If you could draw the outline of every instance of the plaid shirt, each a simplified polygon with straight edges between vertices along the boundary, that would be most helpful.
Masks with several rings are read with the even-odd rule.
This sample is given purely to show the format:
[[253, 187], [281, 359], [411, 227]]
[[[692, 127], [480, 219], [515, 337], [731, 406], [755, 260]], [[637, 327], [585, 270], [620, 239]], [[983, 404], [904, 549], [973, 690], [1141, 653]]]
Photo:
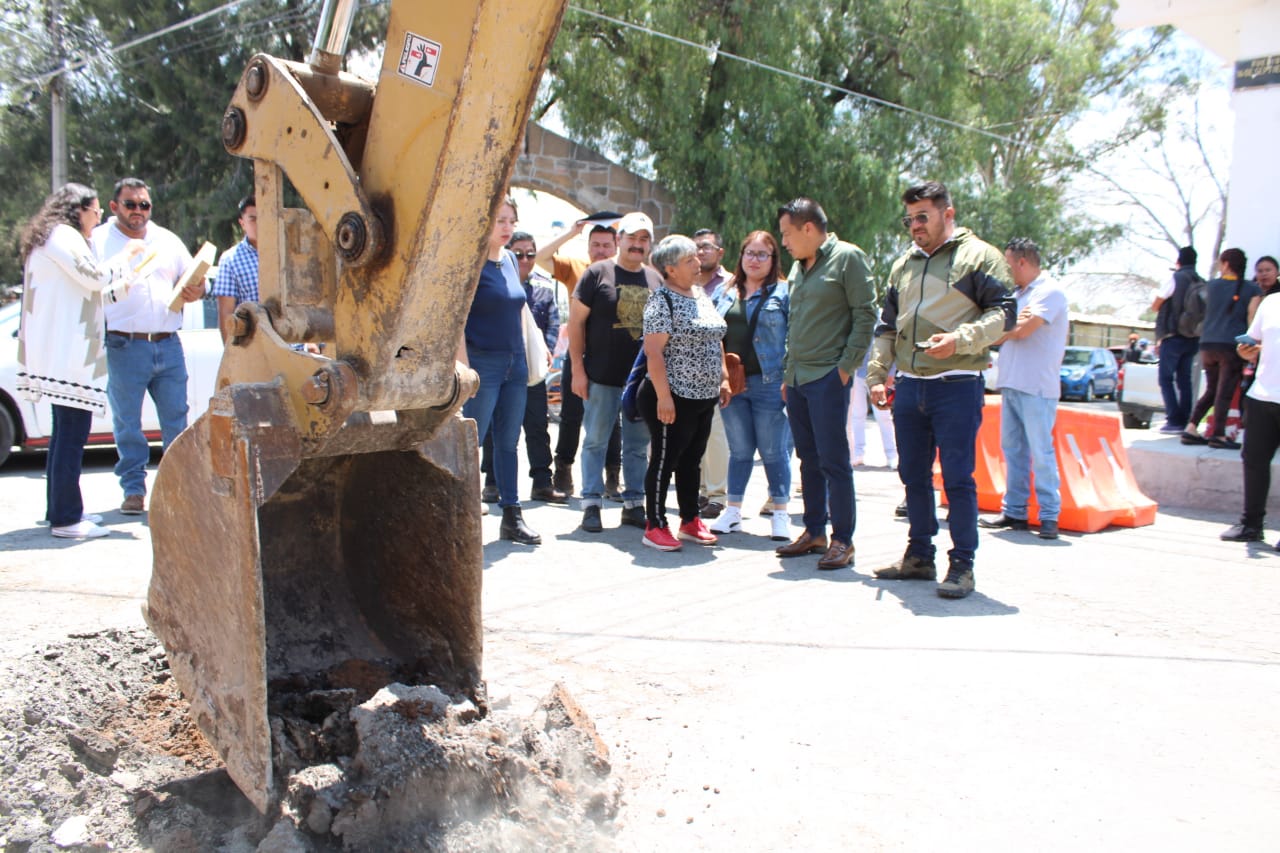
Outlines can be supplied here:
[[257, 249], [245, 239], [239, 242], [224, 254], [220, 261], [217, 276], [211, 290], [211, 294], [216, 297], [234, 297], [237, 305], [246, 302], [257, 302], [259, 298], [258, 284], [259, 278], [259, 257]]

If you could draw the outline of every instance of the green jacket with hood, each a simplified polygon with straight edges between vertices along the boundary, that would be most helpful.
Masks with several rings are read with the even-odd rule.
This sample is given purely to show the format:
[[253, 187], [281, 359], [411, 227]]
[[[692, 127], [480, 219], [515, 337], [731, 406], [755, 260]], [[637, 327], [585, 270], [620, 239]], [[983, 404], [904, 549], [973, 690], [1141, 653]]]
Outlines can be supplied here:
[[[880, 324], [876, 327], [867, 379], [868, 387], [883, 383], [895, 361], [899, 370], [923, 378], [954, 370], [982, 371], [987, 365], [989, 346], [1014, 327], [1017, 306], [1009, 290], [1013, 278], [1002, 252], [977, 238], [968, 228], [957, 227], [949, 239], [930, 255], [915, 246], [896, 261], [889, 275]], [[941, 360], [915, 348], [916, 342], [928, 340], [933, 334], [955, 332], [958, 338], [954, 355]]]

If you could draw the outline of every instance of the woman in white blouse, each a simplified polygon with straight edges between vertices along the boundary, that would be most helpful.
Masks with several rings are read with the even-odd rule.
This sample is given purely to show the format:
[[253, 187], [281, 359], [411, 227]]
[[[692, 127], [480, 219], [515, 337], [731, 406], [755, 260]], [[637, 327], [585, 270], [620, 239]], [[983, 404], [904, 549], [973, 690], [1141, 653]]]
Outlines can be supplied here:
[[96, 260], [87, 238], [100, 221], [102, 210], [94, 189], [72, 182], [53, 193], [23, 230], [19, 252], [24, 265], [24, 289], [18, 352], [18, 390], [31, 401], [50, 400], [53, 416], [46, 463], [47, 517], [54, 537], [78, 539], [103, 537], [110, 531], [98, 525], [101, 516], [85, 516], [79, 483], [83, 454], [93, 416], [105, 414], [107, 370], [103, 342], [102, 300], [125, 296], [129, 279], [129, 260], [144, 249], [142, 241], [131, 240], [118, 255], [105, 263]]

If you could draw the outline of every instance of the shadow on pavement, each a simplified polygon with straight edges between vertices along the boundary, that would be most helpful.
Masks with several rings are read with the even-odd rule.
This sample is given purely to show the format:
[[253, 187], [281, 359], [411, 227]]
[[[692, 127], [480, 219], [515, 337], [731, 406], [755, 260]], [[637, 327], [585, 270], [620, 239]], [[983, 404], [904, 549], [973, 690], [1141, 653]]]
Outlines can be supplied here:
[[[945, 617], [1006, 616], [1020, 613], [1019, 608], [1000, 602], [982, 593], [980, 586], [965, 599], [945, 599], [938, 596], [936, 591], [937, 583], [929, 581], [886, 581], [868, 578], [865, 585], [877, 590], [876, 600], [881, 600], [885, 592], [899, 599], [901, 606], [920, 616]], [[981, 584], [981, 574], [976, 578]]]

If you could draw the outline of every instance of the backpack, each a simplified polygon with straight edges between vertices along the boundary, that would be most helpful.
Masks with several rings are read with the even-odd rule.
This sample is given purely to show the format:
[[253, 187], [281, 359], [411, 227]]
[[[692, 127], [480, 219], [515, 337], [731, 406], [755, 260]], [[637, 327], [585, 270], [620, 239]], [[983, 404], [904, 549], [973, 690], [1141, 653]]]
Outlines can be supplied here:
[[[638, 394], [641, 386], [648, 376], [646, 352], [642, 342], [625, 384], [621, 399], [621, 407], [623, 415], [631, 422], [639, 422], [644, 419], [638, 409]], [[672, 319], [674, 331], [674, 305], [670, 294], [664, 287], [658, 291], [665, 297]]]
[[1204, 321], [1207, 310], [1207, 302], [1206, 281], [1193, 271], [1192, 277], [1186, 286], [1181, 303], [1181, 310], [1176, 320], [1176, 333], [1181, 336], [1195, 338], [1201, 336]]

